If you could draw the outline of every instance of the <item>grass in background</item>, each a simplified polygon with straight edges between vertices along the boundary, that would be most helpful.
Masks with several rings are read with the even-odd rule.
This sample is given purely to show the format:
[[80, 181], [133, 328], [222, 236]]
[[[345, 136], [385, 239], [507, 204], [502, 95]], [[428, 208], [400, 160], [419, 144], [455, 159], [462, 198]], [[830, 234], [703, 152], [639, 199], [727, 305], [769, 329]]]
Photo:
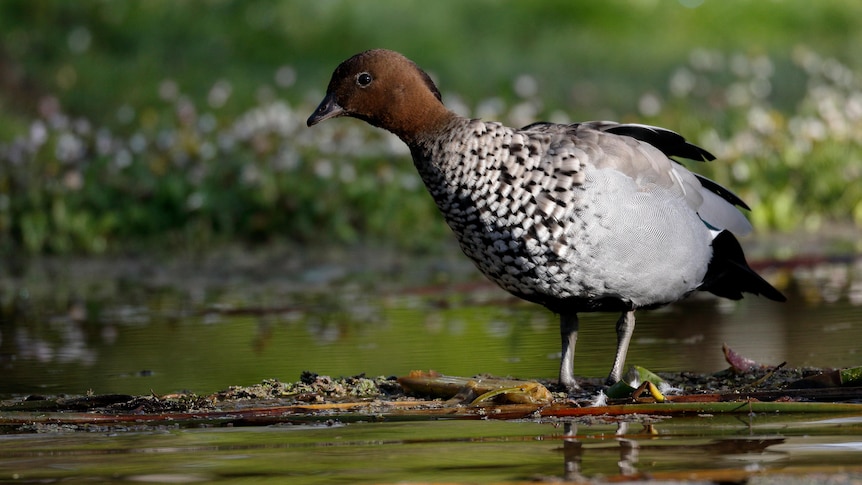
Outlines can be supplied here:
[[855, 1], [811, 2], [707, 1], [695, 8], [647, 0], [597, 2], [403, 1], [355, 2], [155, 1], [1, 2], [0, 12], [0, 249], [35, 253], [100, 252], [142, 246], [205, 248], [233, 241], [268, 242], [274, 239], [313, 244], [380, 241], [415, 248], [431, 247], [447, 233], [399, 141], [359, 123], [345, 120], [308, 129], [303, 125], [338, 62], [363, 49], [384, 46], [404, 52], [437, 77], [449, 106], [468, 114], [522, 125], [537, 120], [613, 119], [658, 124], [680, 132], [719, 155], [720, 161], [692, 167], [732, 187], [755, 208], [751, 216], [759, 229], [816, 229], [830, 221], [862, 223], [862, 148], [862, 52], [862, 5]]

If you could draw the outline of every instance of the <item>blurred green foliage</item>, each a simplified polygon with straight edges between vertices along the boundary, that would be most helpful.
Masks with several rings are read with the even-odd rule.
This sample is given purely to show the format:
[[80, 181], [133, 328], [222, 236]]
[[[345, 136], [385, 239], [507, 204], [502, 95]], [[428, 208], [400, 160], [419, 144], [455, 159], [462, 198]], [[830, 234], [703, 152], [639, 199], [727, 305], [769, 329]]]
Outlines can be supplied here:
[[448, 105], [467, 114], [523, 124], [538, 120], [612, 119], [657, 124], [673, 129], [714, 152], [721, 160], [692, 168], [730, 186], [753, 206], [752, 219], [760, 229], [817, 229], [829, 221], [862, 223], [862, 83], [859, 72], [862, 55], [862, 4], [853, 0], [802, 2], [614, 0], [606, 2], [400, 1], [123, 1], [40, 2], [5, 0], [0, 9], [0, 250], [38, 252], [102, 252], [136, 247], [199, 248], [230, 242], [383, 243], [419, 248], [431, 247], [447, 233], [399, 141], [356, 121], [341, 120], [306, 129], [303, 122], [321, 96], [334, 66], [343, 59], [365, 48], [386, 47], [404, 52], [437, 77]]

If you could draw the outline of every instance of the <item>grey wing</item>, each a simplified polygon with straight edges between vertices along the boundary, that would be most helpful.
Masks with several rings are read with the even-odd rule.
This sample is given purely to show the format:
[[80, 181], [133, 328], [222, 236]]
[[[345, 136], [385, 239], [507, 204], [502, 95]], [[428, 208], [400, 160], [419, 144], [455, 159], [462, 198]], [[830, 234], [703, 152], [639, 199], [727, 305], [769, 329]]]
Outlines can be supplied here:
[[691, 172], [670, 157], [676, 156], [697, 160], [711, 160], [715, 158], [708, 152], [686, 141], [684, 137], [672, 131], [657, 127], [635, 124], [620, 124], [612, 122], [602, 121], [563, 125], [541, 124], [530, 125], [535, 129], [554, 132], [562, 136], [568, 135], [597, 168], [615, 168], [637, 181], [639, 186], [646, 187], [650, 184], [656, 184], [683, 195], [690, 206], [710, 228], [719, 230], [726, 229], [743, 236], [751, 231], [751, 224], [736, 207], [749, 208], [743, 201], [729, 190], [709, 179]]
[[[579, 288], [576, 293], [599, 297], [619, 297], [637, 307], [672, 301], [693, 290], [701, 282], [710, 258], [710, 232], [696, 212], [712, 200], [697, 178], [652, 145], [631, 137], [609, 133], [588, 124], [566, 125], [543, 124], [530, 126], [531, 139], [542, 141], [537, 163], [545, 168], [540, 193], [535, 197], [541, 218], [536, 225], [540, 247], [549, 248], [564, 262], [562, 273], [569, 275], [570, 287]], [[577, 191], [568, 187], [571, 173], [577, 173]], [[732, 205], [721, 202], [742, 217]], [[559, 230], [544, 231], [548, 227]]]

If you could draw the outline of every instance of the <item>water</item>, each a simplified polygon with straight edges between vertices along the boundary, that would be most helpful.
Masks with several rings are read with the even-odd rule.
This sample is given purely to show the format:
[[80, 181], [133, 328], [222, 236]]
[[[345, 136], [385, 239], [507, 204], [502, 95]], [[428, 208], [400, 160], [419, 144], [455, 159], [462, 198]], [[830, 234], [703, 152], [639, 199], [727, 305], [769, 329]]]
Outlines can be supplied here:
[[670, 480], [707, 480], [740, 482], [745, 476], [763, 477], [771, 474], [862, 473], [862, 418], [778, 418], [774, 416], [677, 418], [656, 422], [648, 429], [641, 423], [606, 423], [578, 424], [488, 421], [460, 421], [365, 423], [312, 426], [280, 426], [249, 428], [175, 429], [141, 433], [60, 433], [0, 436], [0, 481], [52, 482], [61, 480], [122, 481], [154, 483], [245, 482], [299, 483], [486, 482], [595, 479], [646, 478]]
[[[551, 378], [558, 372], [559, 342], [557, 317], [540, 307], [514, 299], [480, 279], [461, 256], [423, 260], [396, 254], [375, 253], [326, 257], [311, 262], [281, 254], [241, 258], [61, 261], [37, 261], [0, 280], [2, 308], [0, 331], [0, 394], [168, 393], [186, 390], [204, 394], [269, 378], [293, 381], [305, 370], [328, 375], [403, 375], [416, 368], [466, 376], [482, 373], [525, 378]], [[653, 311], [641, 311], [627, 362], [658, 371], [714, 372], [727, 367], [721, 351], [722, 343], [765, 365], [844, 367], [862, 364], [862, 262], [846, 258], [838, 262], [787, 266], [765, 272], [788, 294], [789, 302], [782, 304], [751, 296], [737, 303], [705, 296]], [[580, 376], [604, 376], [609, 369], [615, 345], [614, 314], [584, 314], [574, 368]]]
[[[556, 376], [559, 355], [557, 318], [541, 308], [515, 300], [479, 279], [459, 255], [421, 259], [391, 253], [367, 252], [306, 258], [293, 254], [218, 255], [207, 258], [44, 260], [5, 267], [0, 279], [0, 396], [97, 393], [162, 394], [185, 390], [203, 394], [267, 379], [297, 380], [303, 369], [330, 375], [403, 375], [413, 369], [433, 369], [451, 375], [491, 374], [535, 378]], [[40, 433], [0, 436], [0, 482], [77, 480], [187, 483], [204, 482], [344, 483], [412, 481], [465, 482], [643, 478], [674, 480], [754, 481], [777, 474], [862, 475], [862, 420], [857, 416], [744, 415], [682, 417], [623, 425], [610, 421], [443, 421], [187, 428], [168, 423], [154, 428], [90, 428], [90, 433], [47, 426]], [[700, 297], [653, 312], [640, 312], [628, 362], [659, 371], [713, 372], [727, 367], [720, 348], [723, 343], [765, 364], [830, 367], [859, 366], [862, 343], [862, 263], [852, 258], [768, 268], [765, 273], [784, 289], [790, 301], [784, 305], [750, 297], [738, 303]], [[607, 373], [614, 348], [613, 315], [585, 315], [576, 356], [576, 375], [599, 376]]]

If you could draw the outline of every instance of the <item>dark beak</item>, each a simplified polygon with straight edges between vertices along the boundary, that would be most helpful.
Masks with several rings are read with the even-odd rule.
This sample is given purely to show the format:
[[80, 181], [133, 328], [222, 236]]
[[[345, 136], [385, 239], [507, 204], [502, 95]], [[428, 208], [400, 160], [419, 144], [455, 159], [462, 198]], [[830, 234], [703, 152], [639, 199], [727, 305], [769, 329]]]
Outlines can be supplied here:
[[346, 111], [336, 102], [334, 94], [328, 93], [307, 121], [307, 126], [311, 127], [316, 124], [325, 120], [332, 118], [347, 115]]

